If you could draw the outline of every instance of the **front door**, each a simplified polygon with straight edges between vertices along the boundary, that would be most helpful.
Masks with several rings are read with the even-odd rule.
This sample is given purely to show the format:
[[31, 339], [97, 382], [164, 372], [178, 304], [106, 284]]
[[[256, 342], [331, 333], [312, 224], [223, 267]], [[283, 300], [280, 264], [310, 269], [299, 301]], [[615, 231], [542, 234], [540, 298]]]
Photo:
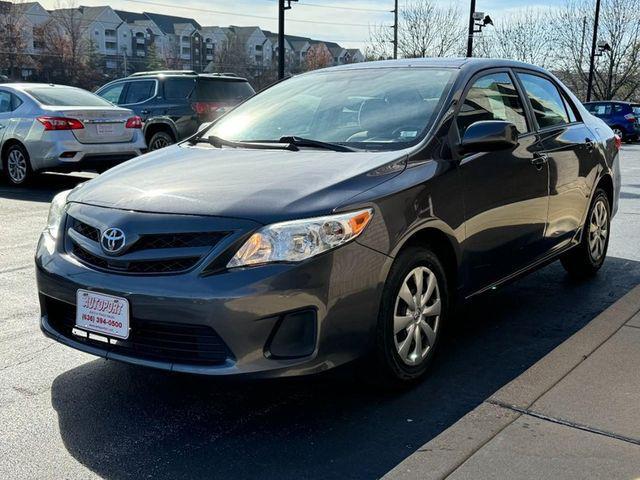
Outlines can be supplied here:
[[457, 116], [457, 125], [461, 139], [466, 128], [476, 121], [487, 120], [504, 120], [514, 123], [520, 133], [519, 144], [515, 149], [492, 152], [480, 152], [469, 154], [460, 159], [459, 169], [465, 191], [465, 229], [464, 254], [468, 268], [467, 279], [470, 292], [480, 290], [528, 265], [541, 255], [547, 218], [548, 200], [548, 164], [533, 151], [538, 140], [525, 111], [523, 99], [509, 71], [495, 71], [472, 78]]

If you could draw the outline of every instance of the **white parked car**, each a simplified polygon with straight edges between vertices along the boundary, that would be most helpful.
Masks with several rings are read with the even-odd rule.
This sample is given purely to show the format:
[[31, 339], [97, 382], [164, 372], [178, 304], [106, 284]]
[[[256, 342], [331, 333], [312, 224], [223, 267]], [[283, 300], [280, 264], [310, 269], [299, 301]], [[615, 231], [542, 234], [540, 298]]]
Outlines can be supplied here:
[[115, 106], [102, 98], [82, 89], [60, 85], [32, 84], [0, 84], [0, 151], [2, 169], [10, 183], [17, 185], [25, 184], [37, 171], [64, 171], [94, 170], [101, 172], [120, 162], [127, 160], [143, 153], [146, 147], [142, 129], [142, 122], [131, 110]]

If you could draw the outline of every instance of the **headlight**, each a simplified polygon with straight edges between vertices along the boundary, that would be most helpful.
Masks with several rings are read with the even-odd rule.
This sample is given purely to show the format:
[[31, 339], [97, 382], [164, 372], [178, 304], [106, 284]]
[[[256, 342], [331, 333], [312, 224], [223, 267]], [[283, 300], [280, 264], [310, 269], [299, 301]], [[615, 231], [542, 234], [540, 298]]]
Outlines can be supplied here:
[[248, 239], [229, 262], [227, 266], [229, 268], [276, 262], [299, 262], [344, 244], [354, 239], [362, 232], [369, 222], [373, 213], [372, 208], [343, 214], [277, 223], [262, 228]]
[[71, 190], [67, 190], [59, 193], [54, 197], [51, 203], [45, 230], [52, 238], [56, 239], [60, 229], [60, 224], [66, 204], [67, 198]]

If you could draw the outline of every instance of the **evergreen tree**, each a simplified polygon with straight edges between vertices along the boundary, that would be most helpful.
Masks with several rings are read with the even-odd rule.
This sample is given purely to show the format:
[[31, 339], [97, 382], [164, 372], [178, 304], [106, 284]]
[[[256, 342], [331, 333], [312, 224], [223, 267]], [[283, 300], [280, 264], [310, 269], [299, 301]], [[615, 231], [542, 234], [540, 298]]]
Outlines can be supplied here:
[[161, 70], [166, 68], [165, 62], [159, 55], [155, 41], [149, 45], [146, 54], [145, 70], [150, 71]]

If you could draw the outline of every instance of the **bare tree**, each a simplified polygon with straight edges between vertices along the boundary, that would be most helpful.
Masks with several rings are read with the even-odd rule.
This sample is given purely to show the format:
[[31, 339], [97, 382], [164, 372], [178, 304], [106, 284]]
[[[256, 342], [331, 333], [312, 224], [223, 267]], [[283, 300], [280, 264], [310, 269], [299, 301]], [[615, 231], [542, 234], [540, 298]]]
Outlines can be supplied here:
[[252, 77], [256, 68], [252, 68], [252, 63], [243, 41], [238, 35], [231, 31], [227, 35], [227, 39], [217, 51], [212, 68], [207, 67], [207, 71], [222, 72], [232, 72], [238, 75], [246, 77]]
[[333, 58], [330, 52], [324, 43], [318, 43], [311, 46], [307, 51], [305, 58], [305, 70], [309, 71], [327, 67], [332, 64]]
[[31, 57], [26, 53], [28, 46], [25, 31], [31, 26], [24, 16], [25, 1], [23, 0], [12, 2], [0, 2], [0, 70], [4, 69], [10, 78], [19, 79], [22, 67], [32, 66], [34, 63]]
[[[638, 98], [637, 90], [640, 85], [640, 0], [602, 0], [598, 40], [610, 44], [611, 50], [596, 58], [595, 68], [594, 95], [595, 99], [617, 99], [626, 100]], [[571, 88], [582, 96], [585, 95], [588, 76], [592, 30], [593, 4], [586, 0], [567, 0], [564, 6], [555, 13], [554, 24], [554, 37], [559, 54], [554, 58], [554, 64], [560, 76]]]
[[78, 84], [86, 71], [86, 56], [88, 44], [85, 35], [86, 26], [83, 21], [81, 12], [78, 8], [75, 0], [57, 0], [56, 9], [51, 12], [52, 19], [42, 30], [42, 45], [44, 46], [43, 59], [45, 66], [63, 77], [68, 83]]
[[[443, 8], [431, 0], [408, 0], [399, 13], [398, 50], [400, 56], [407, 58], [452, 56], [460, 53], [466, 38], [465, 27], [461, 19], [465, 17], [455, 3]], [[377, 25], [370, 28], [370, 36], [366, 50], [366, 58], [371, 59], [383, 59], [392, 57], [393, 45], [393, 29], [386, 25]]]
[[510, 59], [534, 64], [545, 67], [551, 67], [553, 60], [554, 42], [553, 44], [554, 31], [553, 26], [549, 21], [550, 9], [543, 9], [526, 8], [513, 13], [507, 14], [497, 18], [494, 22], [494, 26], [484, 29], [483, 34], [476, 37], [474, 53], [478, 56]]

